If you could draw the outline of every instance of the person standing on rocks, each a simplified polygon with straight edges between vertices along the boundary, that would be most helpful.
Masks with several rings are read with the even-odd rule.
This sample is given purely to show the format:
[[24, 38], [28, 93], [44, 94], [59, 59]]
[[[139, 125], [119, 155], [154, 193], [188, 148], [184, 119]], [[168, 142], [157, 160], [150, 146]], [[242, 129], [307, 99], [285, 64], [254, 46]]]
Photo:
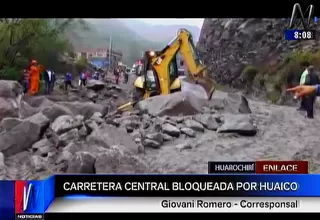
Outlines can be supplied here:
[[65, 91], [67, 92], [69, 85], [72, 89], [73, 88], [72, 81], [72, 77], [71, 73], [67, 72], [69, 73], [66, 73], [65, 78]]
[[[303, 73], [301, 74], [300, 79], [300, 85], [305, 85], [307, 76], [309, 72], [308, 67], [311, 65], [307, 62], [303, 62], [305, 63], [302, 63], [302, 65], [305, 69]], [[305, 103], [306, 99], [306, 97], [303, 97], [301, 98], [300, 107], [296, 110], [301, 111], [305, 111], [306, 109]]]
[[115, 83], [118, 84], [119, 84], [120, 72], [119, 68], [115, 68], [114, 71]]
[[[308, 95], [303, 98], [304, 100], [304, 106], [307, 112], [307, 118], [314, 118], [314, 103], [316, 99], [316, 94], [311, 94], [309, 95]], [[312, 85], [310, 86], [316, 85], [320, 83], [319, 78], [315, 72], [315, 70], [313, 66], [309, 66], [308, 69], [308, 73], [306, 76], [305, 80], [304, 85]]]
[[52, 81], [50, 87], [50, 92], [53, 92], [54, 90], [54, 88], [56, 80], [56, 76], [54, 71], [51, 71], [52, 77]]
[[40, 69], [38, 65], [36, 60], [32, 60], [31, 62], [30, 71], [30, 82], [29, 89], [28, 93], [31, 95], [35, 95], [39, 90], [39, 85], [40, 73]]
[[79, 86], [81, 87], [86, 86], [87, 77], [85, 72], [81, 72], [80, 75], [80, 81]]
[[53, 75], [54, 75], [52, 70], [48, 69], [44, 71], [43, 74], [43, 78], [45, 82], [45, 94], [49, 95], [51, 93], [52, 89], [53, 79]]
[[23, 75], [22, 84], [24, 90], [24, 94], [26, 94], [28, 92], [29, 86], [30, 76], [29, 71], [28, 69], [24, 69], [23, 71]]

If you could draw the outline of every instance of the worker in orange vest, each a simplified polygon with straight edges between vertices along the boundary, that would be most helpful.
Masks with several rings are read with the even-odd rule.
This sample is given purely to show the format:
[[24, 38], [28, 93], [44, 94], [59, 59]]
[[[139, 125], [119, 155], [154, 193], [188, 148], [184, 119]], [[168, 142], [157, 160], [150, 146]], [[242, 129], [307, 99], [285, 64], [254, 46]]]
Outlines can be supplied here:
[[32, 60], [31, 63], [30, 70], [29, 68], [30, 77], [29, 94], [34, 95], [37, 93], [38, 93], [39, 89], [40, 71], [40, 67], [38, 65], [36, 60]]

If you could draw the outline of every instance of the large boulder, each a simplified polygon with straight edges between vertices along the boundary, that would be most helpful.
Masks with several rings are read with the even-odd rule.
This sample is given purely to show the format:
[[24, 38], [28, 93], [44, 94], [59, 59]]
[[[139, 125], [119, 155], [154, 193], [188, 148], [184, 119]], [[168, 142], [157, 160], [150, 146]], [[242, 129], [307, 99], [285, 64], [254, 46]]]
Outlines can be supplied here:
[[217, 130], [217, 132], [222, 133], [237, 133], [241, 135], [248, 136], [252, 136], [256, 135], [257, 131], [256, 127], [253, 124], [253, 120], [251, 116], [246, 114], [241, 114], [235, 115], [229, 114], [224, 116], [223, 124]]
[[126, 149], [120, 146], [114, 146], [104, 152], [98, 155], [96, 159], [95, 165], [95, 169], [96, 173], [109, 173], [107, 174], [114, 173], [128, 174], [147, 173], [151, 173], [147, 166], [138, 158], [134, 156]]
[[75, 128], [79, 128], [81, 127], [83, 122], [80, 117], [75, 117], [68, 115], [61, 115], [63, 116], [59, 116], [51, 125], [51, 128], [54, 132], [58, 134], [62, 134], [71, 130]]
[[251, 113], [251, 109], [250, 109], [248, 101], [244, 95], [237, 93], [229, 93], [227, 98], [226, 101], [227, 105], [225, 107], [228, 111], [232, 113], [249, 114]]
[[95, 170], [94, 165], [96, 160], [94, 156], [88, 152], [83, 152], [79, 151], [81, 152], [76, 152], [71, 158], [68, 164], [68, 165], [67, 173], [87, 173], [91, 174], [95, 173]]
[[21, 120], [18, 118], [13, 118], [7, 117], [9, 118], [4, 118], [0, 123], [0, 134], [3, 131], [9, 131], [11, 130], [16, 126], [21, 123]]
[[0, 135], [0, 152], [1, 152], [6, 156], [10, 156], [16, 154], [32, 147], [33, 144], [39, 140], [42, 134], [42, 129], [40, 125], [38, 124], [33, 123], [27, 120], [22, 122], [7, 132], [2, 132]]
[[53, 105], [42, 110], [43, 115], [44, 115], [52, 122], [57, 118], [60, 116], [65, 115], [73, 115], [72, 111], [68, 108], [62, 105], [56, 104]]
[[8, 117], [19, 117], [19, 105], [15, 99], [0, 97], [0, 122], [3, 118]]
[[157, 96], [146, 99], [137, 103], [137, 108], [148, 113], [149, 114], [155, 116], [162, 116], [166, 115], [170, 116], [189, 115], [193, 115], [198, 113], [202, 111], [201, 107], [205, 100], [192, 95], [192, 92], [177, 92], [172, 94], [166, 95]]
[[102, 113], [100, 114], [104, 116], [106, 113], [107, 108], [102, 105], [93, 103], [94, 102], [81, 102], [75, 101], [77, 102], [59, 102], [59, 104], [67, 108], [75, 115], [80, 115], [84, 116], [85, 119], [89, 119], [90, 118], [97, 112]]
[[20, 112], [19, 111], [23, 90], [21, 86], [18, 82], [14, 81], [0, 80], [0, 122], [3, 118], [8, 117], [19, 117]]
[[42, 132], [43, 132], [48, 128], [50, 124], [50, 120], [41, 112], [39, 112], [35, 114], [28, 118], [24, 119], [25, 120], [29, 121], [39, 126], [40, 127]]
[[113, 126], [111, 125], [103, 124], [97, 129], [93, 130], [91, 134], [87, 137], [87, 140], [97, 144], [106, 148], [109, 148], [114, 145], [120, 145], [124, 146], [133, 153], [136, 154], [138, 153], [138, 145], [134, 142], [132, 136], [128, 135], [126, 131]]
[[28, 103], [22, 100], [20, 103], [19, 115], [21, 119], [26, 118], [32, 116], [32, 115], [37, 113], [39, 110], [39, 108], [30, 106]]
[[16, 81], [0, 80], [0, 97], [6, 98], [10, 98], [14, 99], [16, 98], [23, 93], [23, 89], [21, 85]]
[[228, 95], [224, 98], [213, 98], [208, 104], [212, 109], [218, 110], [225, 113], [238, 114], [250, 114], [251, 112], [248, 101], [242, 94], [238, 93], [228, 93]]
[[96, 91], [102, 90], [105, 86], [105, 83], [101, 81], [97, 80], [89, 80], [86, 86], [89, 89]]
[[43, 110], [42, 109], [50, 106], [54, 104], [55, 103], [51, 101], [45, 96], [25, 96], [21, 99], [24, 101], [30, 105], [30, 106], [35, 108], [39, 108], [39, 110]]

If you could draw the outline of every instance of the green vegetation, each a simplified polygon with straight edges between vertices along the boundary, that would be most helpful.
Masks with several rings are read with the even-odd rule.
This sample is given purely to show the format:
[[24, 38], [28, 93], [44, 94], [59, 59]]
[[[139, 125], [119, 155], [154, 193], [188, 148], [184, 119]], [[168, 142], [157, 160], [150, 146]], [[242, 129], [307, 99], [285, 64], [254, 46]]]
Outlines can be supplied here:
[[36, 59], [41, 65], [52, 68], [56, 70], [63, 68], [61, 58], [64, 53], [72, 50], [70, 43], [64, 35], [65, 31], [76, 24], [85, 27], [85, 22], [79, 19], [75, 20], [76, 19], [0, 19], [0, 79], [13, 79], [18, 80], [21, 76], [21, 70], [26, 67], [31, 59]]
[[243, 79], [249, 82], [252, 82], [258, 73], [259, 71], [256, 67], [252, 66], [247, 66], [247, 68], [246, 66], [242, 72], [242, 75], [241, 75]]
[[280, 98], [284, 89], [291, 86], [297, 85], [299, 84], [300, 76], [302, 72], [304, 67], [301, 65], [305, 62], [307, 62], [316, 67], [316, 69], [320, 69], [320, 50], [315, 51], [301, 51], [293, 52], [288, 54], [280, 61], [277, 64], [263, 68], [261, 67], [248, 66], [242, 71], [242, 76], [248, 84], [258, 88], [263, 89], [267, 91], [266, 98], [275, 104]]
[[27, 67], [31, 59], [35, 59], [43, 66], [53, 68], [57, 73], [68, 71], [72, 72], [81, 70], [87, 66], [86, 60], [80, 60], [74, 64], [68, 56], [63, 55], [72, 52], [78, 47], [85, 48], [108, 48], [111, 35], [114, 49], [123, 53], [123, 61], [130, 65], [141, 56], [145, 50], [159, 48], [158, 44], [144, 39], [128, 28], [118, 20], [110, 19], [89, 19], [85, 20], [81, 19], [0, 19], [0, 79], [12, 79], [17, 80], [21, 78], [21, 70]]

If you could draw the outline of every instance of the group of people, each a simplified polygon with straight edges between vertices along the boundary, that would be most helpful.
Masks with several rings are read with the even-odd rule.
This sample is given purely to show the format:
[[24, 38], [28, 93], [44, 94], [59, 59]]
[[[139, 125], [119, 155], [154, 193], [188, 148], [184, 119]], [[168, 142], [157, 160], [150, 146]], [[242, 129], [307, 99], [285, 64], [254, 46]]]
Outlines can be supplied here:
[[36, 95], [39, 91], [41, 78], [44, 78], [43, 79], [45, 83], [45, 94], [49, 94], [53, 91], [54, 87], [55, 79], [55, 73], [50, 69], [46, 69], [42, 66], [38, 64], [37, 60], [32, 60], [29, 66], [25, 69], [23, 71], [21, 83], [23, 87], [24, 91], [25, 94], [34, 95]]
[[[92, 73], [88, 70], [80, 72], [79, 77], [79, 81], [78, 85], [81, 87], [86, 86], [88, 80], [92, 79], [97, 80], [99, 80], [100, 76], [100, 71], [97, 70]], [[68, 72], [65, 75], [65, 81], [64, 79], [65, 85], [65, 91], [67, 91], [70, 86], [70, 88], [74, 88], [74, 87], [72, 83], [72, 74]]]
[[116, 67], [118, 68], [115, 68], [113, 72], [115, 79], [115, 83], [118, 84], [119, 84], [119, 80], [121, 75], [123, 76], [124, 82], [126, 84], [128, 83], [129, 75], [130, 74], [126, 71], [122, 71], [120, 67]]

